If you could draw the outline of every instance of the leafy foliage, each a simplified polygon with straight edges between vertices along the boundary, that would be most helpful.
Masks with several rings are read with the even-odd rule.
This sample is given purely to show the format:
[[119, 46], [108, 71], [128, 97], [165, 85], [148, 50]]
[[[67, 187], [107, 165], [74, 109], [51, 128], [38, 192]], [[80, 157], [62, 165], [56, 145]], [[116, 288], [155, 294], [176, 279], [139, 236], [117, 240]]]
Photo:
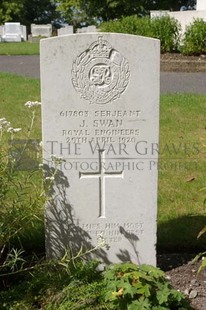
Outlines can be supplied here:
[[59, 19], [65, 19], [65, 21], [77, 27], [83, 23], [86, 24], [93, 24], [97, 22], [106, 21], [122, 18], [122, 17], [134, 15], [143, 16], [149, 15], [149, 10], [179, 10], [181, 6], [192, 7], [194, 6], [196, 0], [159, 0], [155, 1], [151, 0], [100, 0], [102, 1], [94, 0], [58, 0], [60, 1], [52, 0], [13, 0], [9, 1], [5, 0], [0, 0], [0, 20], [1, 24], [7, 21], [19, 21], [23, 24], [30, 26], [31, 23], [47, 23]]
[[147, 17], [142, 17], [142, 18], [135, 16], [131, 16], [129, 17], [125, 17], [118, 21], [112, 21], [105, 23], [101, 24], [101, 31], [110, 32], [116, 32], [127, 33], [149, 37], [151, 37], [159, 39], [161, 43], [161, 52], [169, 52], [176, 51], [178, 47], [179, 43], [179, 37], [180, 25], [175, 19], [168, 16], [164, 16], [160, 18], [151, 19]]
[[15, 21], [16, 17], [17, 19], [19, 15], [23, 9], [24, 1], [22, 0], [16, 0], [6, 1], [0, 0], [0, 24], [11, 21]]
[[106, 272], [105, 277], [107, 294], [106, 292], [106, 300], [112, 302], [114, 309], [130, 310], [141, 309], [159, 309], [189, 309], [189, 305], [184, 298], [183, 294], [173, 289], [164, 275], [164, 272], [159, 269], [152, 266], [146, 265], [137, 266], [137, 265], [130, 263], [124, 264], [116, 264], [109, 267]]
[[173, 52], [178, 50], [180, 38], [180, 31], [181, 27], [179, 23], [175, 19], [168, 16], [164, 16], [160, 18], [156, 18], [152, 19], [151, 23], [152, 33], [152, 37], [159, 39], [161, 43], [161, 52], [165, 53], [166, 52]]
[[150, 6], [153, 1], [147, 0], [148, 1], [122, 0], [105, 0], [101, 1], [95, 0], [90, 1], [78, 0], [60, 0], [57, 8], [62, 14], [64, 16], [68, 23], [72, 24], [76, 27], [81, 25], [81, 23], [87, 24], [88, 23], [92, 24], [96, 22], [112, 20], [117, 18], [121, 18], [123, 16], [128, 16], [136, 14], [141, 15], [145, 15], [147, 10], [152, 8]]
[[[25, 262], [23, 255], [25, 249], [31, 251], [31, 249], [36, 237], [41, 235], [43, 230], [43, 206], [45, 199], [44, 195], [42, 193], [40, 178], [40, 171], [27, 171], [19, 170], [19, 163], [26, 150], [28, 140], [23, 143], [25, 144], [20, 144], [20, 150], [18, 153], [16, 148], [11, 151], [9, 147], [14, 140], [14, 137], [22, 128], [15, 128], [11, 127], [11, 123], [4, 118], [0, 118], [0, 141], [4, 142], [1, 148], [0, 163], [0, 216], [1, 220], [0, 225], [0, 278], [5, 274], [15, 272], [20, 269]], [[27, 140], [29, 138], [35, 119], [35, 109], [32, 112], [31, 124], [27, 130]], [[44, 242], [42, 237], [42, 243], [38, 242], [40, 246], [44, 247]]]
[[5, 22], [11, 22], [11, 21], [15, 22], [17, 21], [21, 23], [30, 27], [30, 23], [48, 23], [50, 22], [59, 16], [59, 14], [56, 10], [56, 2], [49, 0], [13, 0], [9, 1], [5, 0], [0, 0], [0, 24], [3, 24]]
[[125, 17], [120, 20], [102, 23], [100, 29], [104, 32], [110, 32], [125, 33], [137, 35], [148, 36], [152, 36], [151, 22], [150, 18], [147, 17], [139, 18], [135, 15], [133, 16]]
[[100, 1], [96, 0], [62, 0], [58, 1], [59, 5], [57, 8], [65, 18], [68, 23], [72, 23], [73, 25], [78, 26], [82, 23], [94, 23], [97, 21], [110, 21], [124, 17], [135, 15], [140, 16], [144, 16], [149, 15], [150, 10], [179, 10], [183, 6], [189, 7], [193, 7], [195, 3], [195, 0], [175, 0], [165, 1], [159, 0], [155, 1], [149, 0], [105, 0]]
[[188, 55], [196, 55], [205, 54], [206, 52], [206, 22], [202, 19], [196, 19], [193, 23], [188, 26], [187, 26], [184, 37], [182, 50], [183, 54]]
[[188, 8], [193, 8], [196, 3], [196, 0], [159, 0], [155, 1], [155, 9], [162, 10], [166, 10], [179, 11], [182, 6], [184, 6]]

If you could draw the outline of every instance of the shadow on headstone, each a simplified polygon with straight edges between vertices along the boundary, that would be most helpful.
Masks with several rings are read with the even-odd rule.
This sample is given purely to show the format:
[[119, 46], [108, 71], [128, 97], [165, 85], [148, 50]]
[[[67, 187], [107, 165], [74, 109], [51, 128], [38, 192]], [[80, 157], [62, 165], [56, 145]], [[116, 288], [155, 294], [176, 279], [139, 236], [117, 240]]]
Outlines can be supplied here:
[[[65, 253], [65, 251], [69, 251], [74, 257], [82, 248], [83, 252], [92, 249], [96, 247], [96, 245], [92, 244], [90, 235], [85, 230], [78, 226], [78, 218], [76, 218], [74, 210], [75, 206], [72, 206], [69, 201], [69, 197], [67, 196], [66, 192], [70, 187], [70, 185], [67, 178], [61, 170], [55, 171], [55, 168], [52, 168], [47, 165], [44, 165], [44, 169], [46, 182], [55, 174], [54, 178], [48, 192], [49, 197], [46, 207], [46, 214], [45, 218], [46, 224], [46, 253], [48, 258], [61, 258]], [[95, 258], [99, 258], [103, 262], [106, 264], [112, 263], [108, 260], [106, 251], [102, 248], [100, 248], [95, 251]], [[87, 254], [86, 258], [90, 259], [94, 258], [92, 251], [90, 254]]]
[[[133, 233], [130, 233], [125, 230], [121, 225], [119, 228], [120, 232], [128, 241], [131, 245], [135, 254], [135, 259], [140, 265], [139, 255], [138, 250], [137, 252], [139, 237]], [[128, 251], [124, 251], [120, 250], [120, 253], [116, 256], [123, 262], [130, 261], [134, 261], [133, 260], [130, 255]]]

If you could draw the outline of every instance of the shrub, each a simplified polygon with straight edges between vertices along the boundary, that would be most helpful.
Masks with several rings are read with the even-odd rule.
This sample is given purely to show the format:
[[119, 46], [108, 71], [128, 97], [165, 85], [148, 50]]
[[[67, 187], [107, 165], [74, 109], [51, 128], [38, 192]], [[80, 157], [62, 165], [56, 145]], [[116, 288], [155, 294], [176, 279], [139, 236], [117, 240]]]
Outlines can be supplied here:
[[181, 27], [179, 23], [176, 19], [172, 18], [169, 16], [163, 16], [159, 18], [155, 18], [151, 20], [152, 36], [154, 38], [156, 38], [160, 40], [161, 44], [161, 51], [162, 53], [169, 52], [173, 52], [178, 50], [180, 39], [180, 29]]
[[186, 27], [186, 29], [183, 41], [182, 53], [186, 55], [196, 55], [205, 54], [206, 52], [206, 22], [203, 21], [203, 19], [196, 19], [193, 23]]
[[146, 17], [144, 17], [140, 18], [134, 15], [135, 16], [131, 16], [125, 17], [120, 20], [106, 22], [101, 24], [101, 31], [108, 32], [126, 33], [131, 34], [144, 36], [148, 36], [147, 37], [152, 35], [151, 30], [150, 22], [150, 18]]
[[125, 17], [120, 20], [107, 22], [101, 25], [101, 31], [108, 32], [126, 33], [143, 36], [156, 38], [161, 41], [161, 52], [172, 52], [177, 50], [179, 45], [180, 35], [180, 25], [175, 19], [168, 16], [164, 16], [159, 18], [151, 19], [148, 17], [142, 17], [142, 18], [135, 16], [128, 16], [130, 17]]
[[156, 310], [161, 309], [174, 309], [190, 309], [188, 303], [184, 298], [183, 294], [172, 288], [168, 281], [164, 276], [164, 272], [159, 269], [152, 266], [146, 265], [138, 266], [129, 262], [124, 264], [117, 264], [110, 266], [107, 270], [105, 275], [106, 285], [106, 300], [113, 303], [113, 309], [123, 310], [150, 309]]

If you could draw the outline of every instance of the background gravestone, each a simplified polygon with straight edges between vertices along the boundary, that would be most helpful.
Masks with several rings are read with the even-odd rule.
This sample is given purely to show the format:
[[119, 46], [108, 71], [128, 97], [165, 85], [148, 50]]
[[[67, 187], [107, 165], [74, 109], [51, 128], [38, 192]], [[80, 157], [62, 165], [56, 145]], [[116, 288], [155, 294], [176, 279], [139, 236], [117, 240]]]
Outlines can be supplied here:
[[69, 34], [73, 34], [74, 30], [73, 32], [73, 25], [69, 25], [64, 27], [63, 27], [57, 30], [57, 32], [58, 36], [63, 35]]
[[19, 22], [9, 22], [4, 24], [4, 33], [2, 37], [3, 41], [6, 42], [21, 42], [22, 37], [21, 26]]
[[27, 29], [25, 25], [21, 25], [21, 32], [22, 36], [21, 34], [23, 41], [27, 41]]
[[32, 37], [40, 37], [38, 36], [45, 37], [51, 37], [52, 33], [52, 25], [50, 24], [31, 24], [31, 33]]
[[197, 10], [205, 10], [206, 12], [206, 1], [204, 0], [197, 0], [196, 9]]
[[[105, 33], [99, 34], [78, 34], [41, 40], [41, 83], [43, 114], [43, 139], [45, 178], [47, 183], [54, 178], [50, 191], [51, 198], [46, 207], [46, 248], [48, 257], [59, 257], [64, 254], [65, 248], [71, 248], [73, 253], [79, 250], [81, 246], [88, 249], [97, 244], [100, 233], [110, 246], [110, 250], [102, 249], [96, 252], [96, 256], [105, 263], [132, 261], [138, 263], [156, 264], [156, 248], [157, 184], [157, 155], [159, 112], [159, 67], [160, 49], [158, 40], [130, 35]], [[51, 160], [50, 155], [64, 157], [59, 166], [55, 167], [56, 159]]]

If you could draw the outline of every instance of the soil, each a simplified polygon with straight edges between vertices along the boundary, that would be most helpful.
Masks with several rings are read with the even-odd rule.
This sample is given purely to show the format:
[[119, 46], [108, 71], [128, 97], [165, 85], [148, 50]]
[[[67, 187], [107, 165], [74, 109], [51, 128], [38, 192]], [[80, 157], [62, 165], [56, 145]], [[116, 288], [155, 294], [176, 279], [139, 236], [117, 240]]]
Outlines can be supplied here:
[[[161, 55], [161, 71], [184, 72], [206, 72], [206, 55], [192, 56], [186, 56], [179, 53], [166, 53]], [[205, 308], [206, 310], [206, 305]]]
[[195, 254], [165, 254], [163, 255], [158, 255], [157, 264], [165, 273], [170, 282], [174, 288], [179, 290], [189, 299], [192, 309], [197, 310], [206, 310], [206, 268], [199, 273], [197, 273], [201, 263], [201, 260], [194, 262], [193, 261]]

